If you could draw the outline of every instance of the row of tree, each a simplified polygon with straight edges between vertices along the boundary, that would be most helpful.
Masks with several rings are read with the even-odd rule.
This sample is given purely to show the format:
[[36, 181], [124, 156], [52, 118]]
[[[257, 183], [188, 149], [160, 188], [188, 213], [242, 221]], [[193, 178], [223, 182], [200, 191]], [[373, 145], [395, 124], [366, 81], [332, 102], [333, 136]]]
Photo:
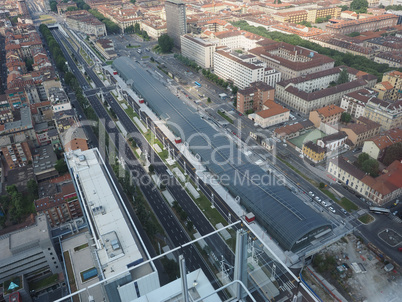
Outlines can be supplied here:
[[46, 42], [54, 60], [56, 65], [57, 69], [63, 72], [67, 71], [67, 69], [66, 60], [61, 50], [59, 45], [54, 38], [49, 29], [46, 25], [42, 24], [41, 24], [39, 28], [39, 29], [43, 36]]
[[[390, 67], [386, 64], [377, 63], [365, 57], [353, 55], [349, 53], [343, 53], [336, 50], [324, 47], [312, 42], [302, 39], [297, 35], [291, 35], [278, 32], [269, 32], [263, 27], [257, 27], [251, 26], [245, 21], [240, 21], [236, 22], [232, 22], [233, 25], [242, 29], [276, 41], [282, 41], [293, 45], [297, 45], [303, 47], [313, 50], [319, 53], [334, 58], [336, 66], [345, 65], [377, 76], [380, 82], [382, 78], [383, 73], [395, 69]], [[402, 67], [396, 70], [402, 71]]]

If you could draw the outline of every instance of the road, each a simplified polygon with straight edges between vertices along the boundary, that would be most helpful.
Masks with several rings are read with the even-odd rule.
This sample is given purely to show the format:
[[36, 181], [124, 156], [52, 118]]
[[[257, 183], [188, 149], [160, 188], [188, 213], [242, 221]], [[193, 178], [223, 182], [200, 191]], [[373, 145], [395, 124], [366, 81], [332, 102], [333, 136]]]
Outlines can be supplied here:
[[[119, 146], [119, 156], [124, 159], [126, 168], [134, 175], [141, 180], [138, 184], [143, 194], [149, 203], [175, 247], [180, 246], [190, 241], [190, 238], [177, 219], [148, 175], [136, 158], [126, 141], [114, 125], [114, 123], [101, 103], [96, 96], [89, 96], [88, 99], [93, 108], [105, 127], [110, 136], [111, 140], [115, 146]], [[219, 287], [215, 276], [198, 251], [192, 245], [181, 250], [185, 257], [187, 266], [190, 272], [201, 267], [215, 288]], [[77, 78], [78, 82], [82, 85], [89, 85], [78, 69], [61, 42], [61, 35], [57, 30], [53, 30], [54, 36], [58, 41], [71, 69]], [[173, 184], [171, 188], [171, 192], [176, 194], [175, 199], [179, 201], [183, 198], [189, 198], [184, 189]], [[90, 68], [86, 68], [87, 73], [94, 81], [97, 86], [102, 87], [103, 85]], [[115, 106], [111, 94], [106, 93], [105, 98], [116, 112], [121, 114]], [[194, 216], [194, 224], [197, 228], [198, 219], [204, 218], [205, 227], [208, 228], [209, 223], [205, 223], [205, 216]], [[211, 245], [211, 248], [215, 247], [222, 249], [225, 245], [220, 242], [215, 245]], [[151, 152], [147, 142], [144, 141], [139, 143]], [[78, 53], [74, 53], [75, 57], [84, 64], [85, 64]], [[210, 240], [221, 240], [219, 236], [215, 236]], [[222, 253], [223, 255], [231, 251], [226, 247], [226, 251]], [[190, 207], [191, 202], [186, 199]], [[194, 207], [193, 212], [199, 209]], [[189, 217], [193, 216], [190, 210]]]

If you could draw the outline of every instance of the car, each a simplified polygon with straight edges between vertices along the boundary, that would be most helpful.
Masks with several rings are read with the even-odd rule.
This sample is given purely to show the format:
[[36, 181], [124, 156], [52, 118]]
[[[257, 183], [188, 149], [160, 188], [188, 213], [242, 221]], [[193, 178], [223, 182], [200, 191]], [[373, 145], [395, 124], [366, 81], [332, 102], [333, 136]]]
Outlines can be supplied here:
[[337, 211], [332, 207], [327, 208], [332, 212], [334, 213]]
[[324, 201], [322, 201], [321, 204], [325, 207], [327, 207], [328, 206], [326, 202]]
[[398, 213], [398, 211], [394, 211], [393, 214], [395, 217]]
[[344, 226], [346, 224], [344, 220], [341, 220], [341, 222]]
[[320, 199], [319, 196], [317, 196], [314, 198], [318, 201]]
[[308, 194], [312, 197], [314, 197], [315, 196], [313, 192], [311, 191], [310, 190]]
[[365, 198], [361, 197], [360, 198], [364, 203], [366, 201]]
[[341, 212], [346, 215], [349, 213], [344, 209], [342, 207]]

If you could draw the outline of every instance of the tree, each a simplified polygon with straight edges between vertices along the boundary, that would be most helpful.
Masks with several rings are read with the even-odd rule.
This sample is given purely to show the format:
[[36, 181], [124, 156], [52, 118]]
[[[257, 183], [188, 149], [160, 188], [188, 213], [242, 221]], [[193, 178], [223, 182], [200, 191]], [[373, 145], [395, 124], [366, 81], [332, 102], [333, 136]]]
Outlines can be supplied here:
[[343, 68], [339, 75], [339, 77], [337, 81], [337, 85], [338, 85], [349, 82], [349, 75], [346, 68]]
[[355, 37], [356, 37], [360, 35], [360, 32], [353, 32], [349, 34], [346, 36]]
[[338, 7], [341, 7], [341, 11], [345, 11], [349, 9], [350, 8], [346, 5], [343, 5]]
[[158, 44], [163, 54], [164, 53], [169, 53], [173, 49], [174, 43], [173, 38], [172, 38], [167, 34], [162, 34], [158, 39]]
[[38, 186], [37, 182], [33, 179], [32, 179], [27, 182], [27, 189], [29, 194], [37, 198], [38, 198]]
[[130, 34], [134, 33], [134, 26], [133, 25], [129, 25], [131, 26], [126, 27], [124, 31], [126, 33]]
[[349, 123], [351, 120], [351, 115], [349, 113], [345, 112], [343, 112], [341, 116], [341, 121], [345, 123]]
[[211, 98], [209, 96], [207, 99], [208, 104], [209, 103], [211, 102]]
[[378, 161], [372, 158], [370, 158], [363, 162], [362, 166], [362, 170], [367, 173], [368, 173], [373, 177], [374, 177], [378, 176], [379, 170], [379, 165]]
[[361, 153], [358, 158], [357, 163], [358, 166], [361, 167], [362, 167], [363, 163], [371, 157], [366, 153]]
[[319, 183], [319, 188], [321, 189], [325, 188], [325, 184], [322, 182]]
[[134, 28], [134, 33], [138, 33], [136, 34], [140, 33], [141, 28], [140, 30], [140, 24], [139, 23], [135, 23]]
[[58, 160], [55, 165], [55, 168], [61, 176], [63, 174], [67, 172], [68, 172], [68, 168], [66, 163], [63, 157], [62, 159]]
[[130, 0], [131, 3], [134, 4], [136, 3], [136, 0]]
[[366, 13], [367, 11], [368, 5], [368, 1], [366, 0], [353, 0], [349, 8], [357, 13]]
[[57, 12], [57, 2], [55, 1], [51, 1], [50, 4], [51, 11], [56, 12]]
[[400, 142], [391, 146], [386, 149], [385, 154], [383, 159], [383, 163], [388, 166], [389, 165], [396, 160], [402, 160], [402, 143]]
[[68, 11], [75, 11], [80, 9], [76, 7], [75, 7], [69, 7], [65, 10]]
[[149, 167], [149, 173], [152, 174], [154, 173], [155, 169], [155, 167], [151, 164]]

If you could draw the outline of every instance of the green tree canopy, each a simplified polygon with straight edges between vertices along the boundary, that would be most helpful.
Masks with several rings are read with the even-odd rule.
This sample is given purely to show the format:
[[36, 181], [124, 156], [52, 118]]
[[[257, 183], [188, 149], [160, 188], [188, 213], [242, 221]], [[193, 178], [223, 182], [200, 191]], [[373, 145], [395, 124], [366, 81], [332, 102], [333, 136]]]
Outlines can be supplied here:
[[368, 173], [373, 177], [374, 177], [378, 176], [379, 170], [379, 162], [376, 160], [372, 158], [370, 158], [363, 162], [362, 166], [362, 170], [367, 173]]
[[349, 82], [349, 75], [346, 68], [343, 68], [339, 75], [337, 82], [337, 86], [338, 85]]
[[349, 123], [351, 120], [351, 115], [349, 113], [345, 112], [343, 112], [341, 116], [341, 121], [345, 123]]
[[174, 43], [173, 38], [172, 38], [167, 34], [162, 34], [158, 39], [158, 44], [160, 48], [163, 53], [169, 53], [173, 49]]
[[59, 174], [63, 174], [67, 172], [68, 172], [68, 168], [66, 163], [63, 157], [62, 159], [58, 160], [55, 165], [55, 169], [57, 170]]
[[357, 13], [367, 13], [368, 3], [368, 1], [366, 0], [353, 0], [349, 8]]
[[358, 158], [357, 163], [358, 166], [361, 167], [362, 167], [363, 163], [371, 157], [366, 153], [361, 153]]
[[383, 159], [383, 163], [388, 166], [389, 165], [394, 161], [397, 160], [402, 160], [402, 143], [400, 142], [399, 142], [387, 148]]

